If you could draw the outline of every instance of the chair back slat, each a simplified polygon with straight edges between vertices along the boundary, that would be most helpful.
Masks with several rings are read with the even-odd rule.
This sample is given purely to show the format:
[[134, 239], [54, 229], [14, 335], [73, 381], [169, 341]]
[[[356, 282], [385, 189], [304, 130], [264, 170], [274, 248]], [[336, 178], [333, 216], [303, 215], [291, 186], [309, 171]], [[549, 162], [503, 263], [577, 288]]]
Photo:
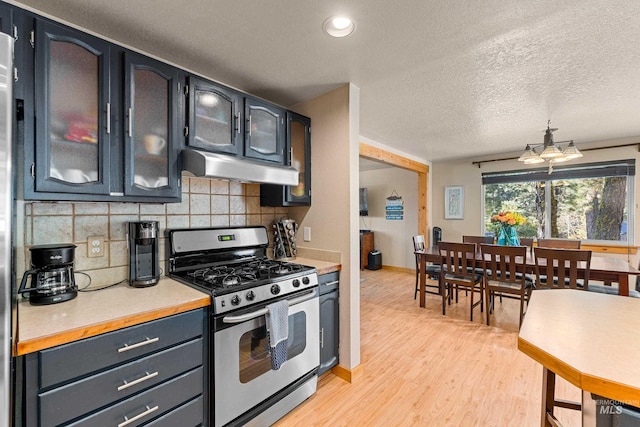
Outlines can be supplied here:
[[550, 248], [565, 249], [581, 249], [581, 241], [576, 239], [538, 239], [538, 247]]
[[[592, 253], [591, 251], [571, 249], [560, 249], [537, 247], [534, 252], [535, 258], [535, 272], [538, 286], [542, 287], [551, 288], [562, 289], [566, 288], [587, 290], [590, 273], [590, 264]], [[578, 286], [578, 279], [583, 281], [582, 286]], [[579, 276], [580, 271], [584, 272]]]

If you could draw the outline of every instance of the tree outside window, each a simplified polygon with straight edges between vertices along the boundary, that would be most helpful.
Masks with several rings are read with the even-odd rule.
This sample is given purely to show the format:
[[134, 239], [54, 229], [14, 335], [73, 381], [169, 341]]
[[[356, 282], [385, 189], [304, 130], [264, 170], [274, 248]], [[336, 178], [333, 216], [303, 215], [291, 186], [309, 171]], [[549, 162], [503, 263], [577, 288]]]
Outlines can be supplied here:
[[490, 223], [491, 216], [499, 212], [508, 211], [520, 212], [528, 221], [517, 229], [519, 237], [548, 238], [558, 238], [620, 242], [626, 243], [633, 218], [628, 216], [632, 201], [630, 197], [635, 171], [635, 162], [630, 160], [621, 162], [612, 162], [557, 168], [551, 176], [541, 169], [483, 174], [483, 185], [485, 208], [484, 217], [485, 231], [493, 230], [494, 224]]

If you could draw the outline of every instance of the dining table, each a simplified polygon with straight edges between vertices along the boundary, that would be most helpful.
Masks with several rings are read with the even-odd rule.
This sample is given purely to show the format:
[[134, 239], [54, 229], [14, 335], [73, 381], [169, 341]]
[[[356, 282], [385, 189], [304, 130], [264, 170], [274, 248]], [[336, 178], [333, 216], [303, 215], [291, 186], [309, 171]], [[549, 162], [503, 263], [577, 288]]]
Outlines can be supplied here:
[[[560, 407], [582, 410], [582, 426], [592, 426], [603, 417], [618, 418], [619, 424], [608, 419], [604, 425], [637, 425], [640, 421], [640, 370], [638, 366], [638, 345], [636, 337], [640, 328], [640, 298], [620, 298], [614, 295], [570, 289], [534, 290], [529, 301], [527, 312], [518, 335], [518, 349], [543, 366], [542, 384], [541, 427], [554, 426], [554, 409]], [[582, 398], [580, 402], [561, 401], [555, 398], [556, 374], [582, 390]]]
[[[618, 294], [622, 296], [629, 296], [629, 275], [640, 275], [640, 270], [630, 264], [623, 259], [609, 256], [603, 256], [594, 253], [591, 260], [589, 280], [602, 281], [606, 283], [618, 282]], [[426, 307], [426, 302], [425, 294], [426, 284], [426, 263], [440, 264], [441, 260], [441, 256], [438, 247], [429, 247], [422, 250], [418, 250], [414, 252], [420, 258], [419, 289], [420, 298], [419, 301], [420, 307]], [[528, 252], [526, 262], [527, 272], [533, 274], [535, 267], [535, 259], [532, 253]], [[482, 267], [482, 260], [479, 254], [478, 254], [476, 267]]]

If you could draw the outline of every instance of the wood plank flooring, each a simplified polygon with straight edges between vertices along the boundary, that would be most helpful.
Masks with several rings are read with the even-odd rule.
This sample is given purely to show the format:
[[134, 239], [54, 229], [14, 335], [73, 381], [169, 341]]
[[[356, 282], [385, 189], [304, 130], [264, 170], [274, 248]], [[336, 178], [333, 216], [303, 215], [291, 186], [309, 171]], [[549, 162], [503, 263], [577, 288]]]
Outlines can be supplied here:
[[[364, 375], [351, 385], [330, 373], [320, 379], [317, 393], [277, 423], [277, 427], [300, 426], [540, 426], [542, 367], [517, 349], [518, 301], [506, 299], [495, 308], [491, 327], [486, 326], [484, 315], [476, 307], [473, 322], [468, 321], [468, 301], [462, 292], [458, 303], [448, 307], [446, 316], [442, 316], [440, 297], [427, 294], [427, 307], [422, 310], [413, 298], [415, 275], [382, 269], [375, 271], [362, 271], [361, 296], [361, 359]], [[580, 390], [558, 377], [556, 397], [580, 401]], [[559, 408], [556, 414], [565, 427], [581, 425], [579, 412]]]

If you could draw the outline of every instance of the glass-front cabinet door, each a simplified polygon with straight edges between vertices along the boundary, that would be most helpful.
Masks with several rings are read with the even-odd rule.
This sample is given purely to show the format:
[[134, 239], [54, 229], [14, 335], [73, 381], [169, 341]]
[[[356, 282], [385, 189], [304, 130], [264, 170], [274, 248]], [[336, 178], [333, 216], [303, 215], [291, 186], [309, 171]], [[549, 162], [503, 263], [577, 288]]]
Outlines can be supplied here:
[[199, 148], [208, 151], [238, 155], [242, 155], [242, 146], [243, 130], [241, 116], [241, 95], [234, 91], [196, 77], [192, 76], [189, 79], [189, 110], [188, 145], [195, 148]]
[[177, 169], [178, 137], [178, 112], [180, 92], [178, 70], [170, 66], [138, 54], [127, 52], [125, 56], [125, 161], [125, 195], [154, 196], [179, 196], [179, 185]]
[[36, 138], [34, 175], [36, 191], [109, 194], [109, 162], [111, 134], [108, 65], [110, 61], [110, 48], [108, 43], [83, 33], [76, 32], [38, 19], [35, 23], [35, 76]]
[[287, 112], [287, 147], [289, 148], [290, 160], [290, 165], [298, 171], [299, 182], [297, 186], [286, 186], [285, 201], [292, 205], [310, 205], [311, 201], [311, 166], [310, 162], [311, 156], [311, 139], [310, 130], [311, 122], [309, 118], [292, 112]]
[[247, 97], [245, 101], [245, 149], [244, 153], [245, 157], [270, 161], [283, 164], [284, 158], [285, 135], [286, 131], [285, 118], [286, 110], [277, 107], [261, 100]]

